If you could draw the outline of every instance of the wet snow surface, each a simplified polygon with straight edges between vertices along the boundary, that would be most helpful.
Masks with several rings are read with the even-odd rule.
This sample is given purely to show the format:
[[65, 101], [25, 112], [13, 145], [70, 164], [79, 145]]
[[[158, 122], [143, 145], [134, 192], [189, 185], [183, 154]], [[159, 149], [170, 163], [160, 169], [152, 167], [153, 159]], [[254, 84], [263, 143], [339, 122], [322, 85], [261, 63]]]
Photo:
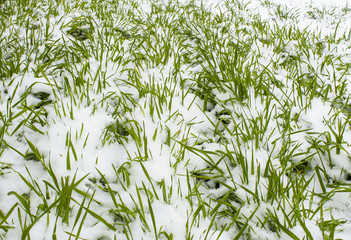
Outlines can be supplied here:
[[[79, 7], [69, 1], [53, 10], [50, 4], [36, 6], [32, 13], [18, 21], [19, 15], [9, 13], [1, 28], [0, 141], [0, 239], [74, 239], [104, 240], [109, 239], [260, 239], [348, 239], [351, 235], [351, 187], [350, 70], [351, 4], [346, 1], [312, 1], [290, 0], [245, 1], [226, 3], [219, 1], [182, 1], [171, 8], [172, 3], [140, 1], [138, 5], [121, 3], [113, 8], [106, 2], [99, 4], [89, 1]], [[0, 5], [3, 10], [10, 7], [10, 0]], [[18, 69], [10, 64], [19, 62]]]

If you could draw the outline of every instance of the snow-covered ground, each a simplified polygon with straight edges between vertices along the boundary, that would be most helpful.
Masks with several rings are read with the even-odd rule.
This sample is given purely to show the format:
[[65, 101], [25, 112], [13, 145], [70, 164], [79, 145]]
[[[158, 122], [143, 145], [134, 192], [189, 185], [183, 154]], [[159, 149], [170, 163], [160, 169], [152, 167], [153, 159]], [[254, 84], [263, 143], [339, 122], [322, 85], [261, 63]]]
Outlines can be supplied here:
[[124, 239], [348, 239], [351, 234], [351, 124], [350, 120], [351, 2], [344, 0], [326, 1], [279, 0], [209, 1], [151, 1], [147, 0], [121, 1], [22, 1], [0, 1], [0, 239], [89, 239], [93, 240]]

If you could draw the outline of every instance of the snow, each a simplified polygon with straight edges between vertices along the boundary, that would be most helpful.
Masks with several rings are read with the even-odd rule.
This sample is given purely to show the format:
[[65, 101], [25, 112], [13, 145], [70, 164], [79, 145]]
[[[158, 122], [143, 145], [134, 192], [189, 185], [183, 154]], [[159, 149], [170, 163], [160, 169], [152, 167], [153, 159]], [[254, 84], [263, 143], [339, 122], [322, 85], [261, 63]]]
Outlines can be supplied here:
[[[299, 103], [290, 109], [290, 115], [298, 118], [291, 125], [292, 130], [301, 132], [288, 134], [282, 138], [278, 132], [286, 124], [283, 116], [262, 120], [267, 122], [267, 135], [263, 136], [261, 148], [244, 144], [245, 135], [252, 133], [250, 129], [236, 132], [238, 127], [254, 126], [244, 118], [258, 119], [264, 115], [265, 104], [252, 94], [245, 104], [231, 103], [213, 106], [209, 103], [203, 112], [204, 100], [199, 98], [194, 91], [186, 91], [166, 80], [172, 73], [173, 61], [164, 66], [143, 67], [144, 71], [134, 71], [140, 76], [140, 83], [158, 89], [176, 89], [173, 97], [160, 104], [147, 88], [143, 94], [128, 84], [129, 75], [116, 64], [108, 63], [106, 54], [101, 61], [91, 58], [77, 65], [82, 68], [89, 62], [91, 69], [90, 82], [97, 75], [107, 73], [106, 87], [99, 91], [99, 81], [92, 82], [90, 99], [79, 100], [85, 94], [84, 90], [72, 96], [62, 95], [63, 81], [56, 87], [53, 80], [61, 81], [62, 76], [37, 76], [32, 72], [12, 77], [12, 84], [0, 86], [0, 108], [2, 114], [11, 114], [16, 117], [6, 129], [6, 147], [1, 153], [0, 167], [10, 164], [10, 168], [0, 169], [0, 208], [5, 214], [19, 200], [9, 191], [30, 195], [30, 210], [21, 209], [23, 216], [29, 210], [33, 215], [44, 202], [39, 193], [52, 195], [47, 201], [50, 206], [58, 198], [65, 182], [82, 181], [77, 192], [72, 192], [72, 207], [69, 217], [70, 225], [56, 219], [57, 215], [53, 209], [39, 219], [30, 231], [31, 239], [51, 239], [55, 228], [57, 239], [67, 239], [67, 231], [74, 236], [82, 223], [81, 235], [83, 239], [126, 239], [124, 232], [130, 231], [135, 239], [155, 239], [154, 228], [161, 233], [158, 239], [166, 239], [166, 233], [180, 240], [187, 236], [194, 239], [230, 239], [241, 230], [237, 225], [227, 231], [220, 230], [230, 222], [223, 217], [222, 224], [214, 225], [211, 221], [213, 216], [201, 216], [202, 212], [213, 208], [217, 202], [210, 198], [220, 201], [230, 187], [239, 201], [235, 203], [241, 214], [238, 221], [244, 222], [256, 209], [256, 200], [249, 192], [258, 194], [263, 199], [269, 198], [269, 180], [265, 177], [266, 166], [278, 167], [277, 176], [282, 165], [277, 156], [287, 154], [288, 150], [301, 143], [298, 152], [309, 152], [326, 160], [325, 171], [335, 180], [347, 177], [351, 170], [350, 151], [351, 131], [347, 130], [344, 135], [341, 153], [337, 154], [334, 147], [328, 158], [323, 149], [309, 148], [311, 140], [328, 141], [324, 134], [331, 131], [326, 122], [331, 122], [334, 117], [344, 126], [350, 123], [341, 115], [331, 109], [331, 103], [320, 98], [311, 99], [308, 106], [301, 106], [310, 99], [296, 99]], [[259, 7], [260, 1], [253, 0], [248, 6], [270, 24], [281, 26], [290, 26], [297, 23], [299, 28], [318, 32], [322, 37], [336, 33], [337, 38], [350, 30], [351, 15], [342, 16], [337, 32], [335, 25], [336, 17], [329, 14], [324, 18], [313, 19], [305, 15], [313, 8], [340, 9], [351, 4], [349, 0], [319, 1], [285, 0], [271, 0], [271, 4], [281, 4], [299, 13], [295, 20], [276, 20], [272, 10], [267, 7]], [[335, 238], [347, 238], [351, 233], [351, 205], [344, 200], [351, 196], [348, 188], [343, 192], [338, 192], [323, 205], [324, 209], [333, 209], [333, 213], [328, 218], [345, 219], [347, 223], [337, 226]], [[299, 56], [297, 39], [285, 43], [283, 55], [274, 54], [275, 48], [257, 40], [251, 50], [260, 54], [259, 61], [262, 66], [269, 66], [272, 60], [281, 66], [288, 56]], [[224, 136], [229, 139], [237, 137], [242, 145], [221, 145], [222, 138], [215, 136], [213, 123], [217, 121], [217, 114], [225, 108], [232, 113], [231, 123], [226, 126], [222, 124], [219, 130], [230, 129], [232, 134]], [[108, 126], [118, 123], [134, 130], [135, 136], [130, 133], [123, 142], [103, 140]], [[264, 219], [267, 208], [274, 210], [283, 224], [285, 215], [294, 209], [290, 205], [290, 196], [285, 196], [281, 203], [286, 207], [285, 211], [267, 203], [257, 204], [257, 215]], [[264, 231], [258, 218], [254, 217], [250, 228], [253, 233], [252, 239], [290, 239], [286, 232], [278, 236], [272, 231]], [[328, 54], [338, 56], [346, 62], [351, 60], [349, 43], [345, 42], [335, 45], [328, 45], [323, 51], [324, 57]], [[43, 101], [54, 101], [57, 93], [62, 101], [45, 106], [45, 123], [25, 121]], [[8, 223], [17, 227], [8, 229], [5, 239], [20, 239], [22, 233], [16, 209]], [[318, 225], [320, 216], [312, 216], [304, 221], [314, 239], [325, 239]], [[111, 211], [118, 208], [120, 214], [130, 219], [129, 230], [115, 223]], [[277, 81], [292, 89], [291, 78], [285, 70], [280, 70], [275, 75]], [[87, 212], [88, 207], [99, 216], [112, 224], [117, 230], [109, 230], [107, 224], [88, 213], [85, 220], [77, 216], [78, 211]], [[287, 112], [284, 103], [277, 100], [271, 103], [272, 114]], [[52, 20], [53, 40], [65, 38], [55, 19]], [[305, 231], [299, 223], [290, 229], [300, 240], [305, 237]], [[199, 67], [181, 67], [184, 80], [198, 71]], [[20, 114], [16, 104], [25, 97], [26, 105], [34, 108]], [[227, 169], [219, 183], [205, 180], [206, 175], [213, 176]], [[26, 154], [33, 153], [31, 142], [38, 151], [43, 159], [26, 159]], [[307, 59], [317, 71], [323, 60], [316, 56]], [[306, 174], [306, 179], [313, 179], [316, 192], [323, 192], [316, 176]], [[129, 93], [135, 104], [131, 100], [124, 107], [118, 96]], [[217, 91], [216, 98], [222, 101], [232, 98], [232, 94]], [[292, 155], [289, 160], [296, 164], [306, 159], [305, 155]], [[146, 14], [150, 14], [153, 8], [144, 0], [140, 9]], [[322, 76], [319, 82], [334, 83], [335, 79], [330, 79], [332, 73], [328, 76]], [[286, 94], [279, 88], [274, 88], [273, 93], [278, 99]], [[207, 1], [206, 6], [216, 10], [217, 1]], [[286, 152], [281, 151], [288, 139], [293, 142]], [[65, 17], [61, 24], [68, 23], [74, 19], [73, 15]], [[319, 203], [317, 195], [310, 203], [316, 209]], [[31, 130], [30, 124], [41, 129], [44, 135]], [[239, 165], [240, 150], [247, 166]], [[310, 73], [311, 69], [303, 64], [301, 72]], [[280, 176], [283, 180], [282, 188], [287, 187], [287, 176]], [[332, 71], [332, 65], [325, 65], [325, 72]], [[223, 158], [240, 167], [228, 166]], [[140, 217], [145, 212], [147, 227]], [[203, 181], [205, 186], [196, 186], [196, 181]], [[67, 81], [73, 86], [74, 79], [70, 76]], [[319, 165], [316, 157], [310, 164]], [[329, 158], [333, 159], [333, 167], [327, 162]], [[28, 190], [31, 183], [37, 191]], [[311, 132], [310, 139], [306, 139], [306, 132]], [[232, 160], [223, 153], [232, 153]], [[249, 175], [245, 176], [244, 166], [248, 169]], [[196, 180], [188, 183], [189, 175]], [[152, 211], [157, 225], [153, 226]], [[43, 52], [45, 48], [43, 44], [38, 51]], [[350, 84], [345, 90], [351, 94]], [[127, 214], [134, 211], [133, 219]], [[188, 196], [195, 188], [198, 192]], [[190, 89], [191, 85], [187, 82], [185, 88]], [[41, 18], [41, 24], [46, 25], [45, 20]], [[50, 167], [56, 179], [48, 171]], [[336, 141], [335, 136], [331, 134], [331, 139]], [[307, 203], [302, 199], [300, 205]], [[15, 128], [21, 123], [23, 127]], [[134, 140], [139, 137], [140, 143]], [[202, 172], [195, 176], [196, 171]]]
[[343, 7], [347, 6], [351, 3], [350, 0], [335, 0], [331, 1], [327, 0], [286, 0], [282, 1], [276, 0], [272, 0], [274, 1], [270, 1], [270, 2], [278, 4], [286, 5], [291, 8], [299, 8], [302, 6], [308, 6], [325, 7], [323, 6], [332, 7]]

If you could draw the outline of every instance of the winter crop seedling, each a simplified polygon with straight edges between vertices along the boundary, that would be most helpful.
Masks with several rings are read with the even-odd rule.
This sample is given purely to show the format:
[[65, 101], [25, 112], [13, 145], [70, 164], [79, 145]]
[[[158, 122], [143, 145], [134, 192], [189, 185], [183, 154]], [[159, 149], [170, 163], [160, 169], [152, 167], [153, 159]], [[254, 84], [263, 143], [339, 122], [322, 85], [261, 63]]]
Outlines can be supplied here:
[[265, 0], [177, 1], [132, 0], [104, 1], [0, 0], [0, 239], [84, 239], [101, 240], [126, 239], [346, 239], [350, 234], [351, 209], [344, 200], [350, 197], [351, 152], [350, 97], [350, 10], [348, 5], [324, 0], [316, 2]]

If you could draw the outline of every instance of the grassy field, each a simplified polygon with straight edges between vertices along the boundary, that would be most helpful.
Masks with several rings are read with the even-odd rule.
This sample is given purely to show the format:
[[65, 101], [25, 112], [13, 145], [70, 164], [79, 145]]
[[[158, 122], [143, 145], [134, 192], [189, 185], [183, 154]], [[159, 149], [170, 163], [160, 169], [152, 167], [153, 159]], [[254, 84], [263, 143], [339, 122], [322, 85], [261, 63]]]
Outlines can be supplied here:
[[214, 1], [100, 0], [0, 0], [0, 239], [87, 239], [91, 240], [138, 239], [221, 239], [270, 239], [348, 239], [351, 234], [351, 101], [350, 97], [351, 37], [351, 9], [346, 5], [333, 7], [309, 4], [293, 7], [266, 0], [241, 1], [237, 0]]

